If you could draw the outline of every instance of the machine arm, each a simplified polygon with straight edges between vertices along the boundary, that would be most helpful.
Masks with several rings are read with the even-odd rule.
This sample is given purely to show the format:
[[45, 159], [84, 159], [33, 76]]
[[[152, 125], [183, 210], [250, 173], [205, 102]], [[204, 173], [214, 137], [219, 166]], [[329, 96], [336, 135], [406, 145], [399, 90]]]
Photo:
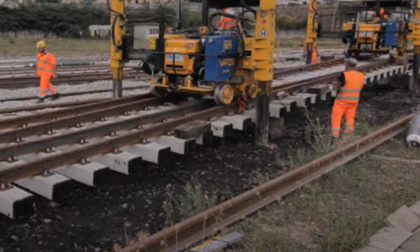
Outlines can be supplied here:
[[317, 7], [316, 0], [310, 0], [309, 3], [308, 7], [307, 28], [305, 43], [306, 47], [306, 64], [310, 64], [312, 60], [311, 57], [314, 47], [313, 47], [315, 39], [317, 36], [318, 23], [317, 20]]

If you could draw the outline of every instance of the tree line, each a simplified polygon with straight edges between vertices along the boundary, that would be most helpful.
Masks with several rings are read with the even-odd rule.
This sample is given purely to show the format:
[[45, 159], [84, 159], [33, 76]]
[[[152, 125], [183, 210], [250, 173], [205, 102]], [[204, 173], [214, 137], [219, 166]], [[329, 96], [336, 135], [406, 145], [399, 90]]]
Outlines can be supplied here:
[[52, 32], [62, 37], [79, 37], [87, 33], [89, 25], [94, 24], [109, 24], [109, 13], [106, 8], [98, 7], [92, 5], [84, 4], [80, 5], [76, 4], [35, 3], [23, 5], [15, 7], [0, 6], [0, 31], [5, 32], [10, 31], [33, 30], [37, 30], [45, 32]]

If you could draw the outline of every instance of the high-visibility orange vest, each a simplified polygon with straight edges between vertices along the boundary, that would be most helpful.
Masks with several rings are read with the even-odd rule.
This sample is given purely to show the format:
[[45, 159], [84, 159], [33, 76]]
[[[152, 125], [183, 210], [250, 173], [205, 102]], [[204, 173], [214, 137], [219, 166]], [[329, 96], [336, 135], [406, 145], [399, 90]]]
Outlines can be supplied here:
[[47, 52], [43, 53], [37, 53], [37, 57], [36, 72], [39, 76], [40, 75], [44, 73], [52, 73], [53, 66], [56, 64], [55, 56], [51, 53]]
[[[221, 19], [220, 23], [220, 27], [223, 29], [229, 29], [237, 27], [240, 27], [240, 23], [235, 19], [223, 16]], [[226, 8], [224, 11], [224, 13], [231, 14]]]
[[360, 93], [363, 87], [364, 81], [364, 74], [360, 72], [356, 71], [345, 71], [344, 74], [345, 80], [345, 84], [341, 87], [338, 95], [338, 99], [345, 100], [346, 102], [353, 103], [358, 103], [360, 95]]

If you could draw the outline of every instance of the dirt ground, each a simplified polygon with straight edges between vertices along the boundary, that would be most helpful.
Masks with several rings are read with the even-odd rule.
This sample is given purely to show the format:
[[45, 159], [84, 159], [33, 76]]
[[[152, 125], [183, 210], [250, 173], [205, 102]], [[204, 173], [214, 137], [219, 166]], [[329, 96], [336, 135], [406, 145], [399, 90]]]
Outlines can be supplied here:
[[[281, 148], [277, 151], [258, 150], [253, 146], [252, 130], [238, 134], [233, 139], [215, 140], [210, 147], [199, 147], [188, 156], [170, 156], [170, 165], [162, 166], [145, 164], [129, 176], [114, 175], [119, 178], [118, 182], [91, 187], [77, 185], [57, 202], [50, 202], [38, 197], [35, 215], [26, 220], [12, 221], [0, 215], [0, 252], [19, 251], [111, 251], [114, 244], [125, 245], [127, 241], [135, 239], [140, 232], [153, 233], [161, 229], [168, 222], [178, 221], [178, 219], [169, 220], [163, 206], [169, 187], [177, 192], [187, 183], [192, 180], [199, 182], [207, 192], [216, 194], [220, 200], [234, 196], [268, 179], [285, 172], [298, 163], [296, 157], [303, 152], [296, 151], [312, 148], [306, 140], [308, 132], [307, 119], [303, 110], [286, 116], [286, 133], [283, 137], [272, 140]], [[316, 220], [347, 220], [341, 217], [350, 214], [354, 216], [357, 209], [345, 209], [355, 198], [351, 198], [353, 194], [370, 199], [370, 191], [355, 190], [355, 184], [339, 183], [328, 175], [308, 187], [293, 194], [278, 206], [272, 206], [234, 228], [245, 232], [248, 241], [238, 246], [237, 251], [347, 251], [363, 242], [364, 237], [380, 228], [379, 222], [385, 213], [389, 214], [403, 204], [408, 204], [415, 199], [420, 199], [420, 190], [406, 192], [396, 180], [387, 177], [400, 173], [388, 173], [390, 167], [380, 170], [384, 181], [393, 181], [387, 191], [388, 196], [399, 190], [405, 195], [404, 200], [390, 200], [386, 197], [382, 197], [378, 188], [374, 192], [381, 196], [375, 203], [363, 202], [366, 211], [380, 213], [371, 225], [360, 219], [339, 222], [349, 233], [339, 232], [339, 235], [357, 237], [353, 242], [343, 244], [328, 243], [341, 240], [333, 235], [337, 227], [326, 221], [322, 227]], [[383, 91], [375, 90], [364, 90], [358, 113], [358, 134], [362, 134], [409, 113], [412, 106], [419, 104], [420, 98], [404, 90]], [[323, 125], [328, 125], [331, 103], [325, 103], [309, 110], [312, 119], [317, 117]], [[359, 167], [358, 188], [364, 183], [382, 183], [375, 180], [375, 174], [366, 173]], [[420, 171], [406, 168], [404, 178], [419, 181]], [[344, 206], [325, 211], [335, 201], [341, 202]], [[276, 219], [274, 223], [270, 213], [284, 217], [283, 221]], [[301, 207], [314, 210], [312, 203], [318, 206], [316, 211], [300, 211]], [[288, 231], [279, 227], [283, 225], [288, 228], [293, 227], [292, 237]], [[394, 142], [398, 148], [405, 148], [404, 143]], [[339, 170], [340, 178], [347, 177], [346, 172]], [[252, 232], [253, 229], [264, 235], [264, 239]], [[278, 239], [280, 234], [284, 234], [284, 239]], [[257, 241], [257, 247], [249, 247]], [[309, 201], [303, 205], [295, 205], [294, 201], [300, 204]], [[341, 190], [329, 190], [336, 187]], [[356, 166], [353, 161], [350, 167]], [[402, 138], [396, 141], [403, 142]], [[278, 211], [285, 213], [280, 215]]]

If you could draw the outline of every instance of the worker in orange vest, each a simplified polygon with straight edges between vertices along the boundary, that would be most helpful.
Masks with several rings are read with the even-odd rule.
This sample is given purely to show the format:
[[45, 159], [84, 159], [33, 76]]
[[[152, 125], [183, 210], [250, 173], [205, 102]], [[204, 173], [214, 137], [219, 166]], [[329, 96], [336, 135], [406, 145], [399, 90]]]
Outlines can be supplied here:
[[[237, 27], [241, 27], [241, 25], [238, 21], [237, 19], [232, 18], [224, 16], [223, 15], [220, 21], [220, 26], [221, 30], [225, 30], [232, 29]], [[234, 15], [236, 14], [234, 10], [230, 8], [226, 8], [222, 11], [227, 14]]]
[[55, 56], [51, 53], [46, 50], [46, 41], [39, 41], [35, 44], [38, 51], [37, 56], [36, 73], [40, 78], [40, 88], [38, 98], [38, 102], [43, 102], [47, 95], [47, 93], [51, 94], [51, 99], [55, 99], [59, 98], [59, 94], [56, 89], [51, 83], [50, 80], [56, 77], [56, 63]]
[[[312, 49], [311, 59], [311, 63], [317, 63], [317, 59], [318, 51], [316, 42], [313, 42]], [[307, 51], [307, 45], [305, 41], [304, 48], [304, 52], [303, 54], [306, 59]]]
[[331, 124], [331, 132], [333, 138], [338, 138], [340, 135], [341, 125], [341, 121], [344, 114], [346, 124], [345, 128], [344, 133], [349, 134], [354, 133], [356, 111], [358, 104], [361, 90], [362, 90], [365, 78], [363, 73], [356, 71], [357, 60], [355, 58], [351, 58], [346, 61], [346, 71], [343, 72], [340, 78], [340, 82], [341, 86], [340, 88], [332, 109]]

